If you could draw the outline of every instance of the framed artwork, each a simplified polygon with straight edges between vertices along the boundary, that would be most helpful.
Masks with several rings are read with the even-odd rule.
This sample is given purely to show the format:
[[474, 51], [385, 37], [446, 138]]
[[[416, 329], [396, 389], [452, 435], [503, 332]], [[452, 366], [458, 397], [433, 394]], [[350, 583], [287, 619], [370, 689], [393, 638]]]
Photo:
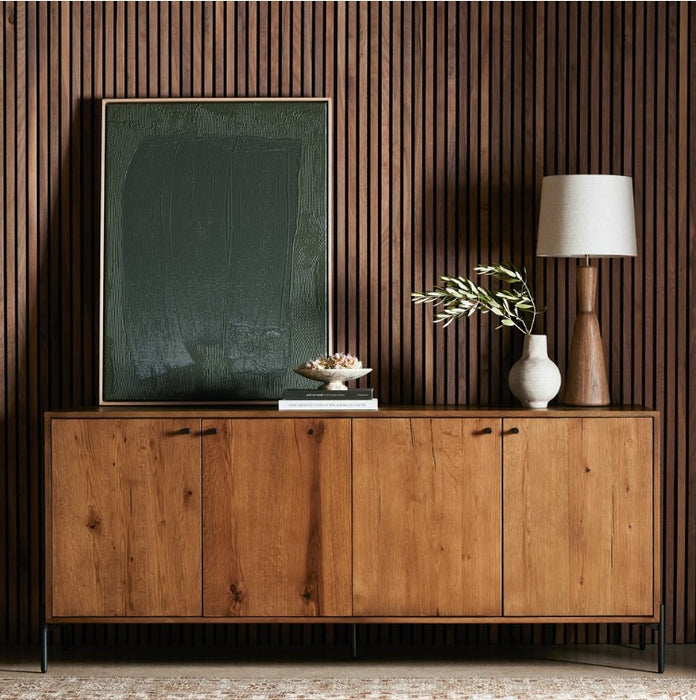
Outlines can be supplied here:
[[329, 350], [330, 109], [328, 99], [136, 99], [102, 101], [102, 208], [101, 243], [100, 404], [126, 404], [263, 402], [277, 399], [285, 388], [304, 385], [291, 368]]

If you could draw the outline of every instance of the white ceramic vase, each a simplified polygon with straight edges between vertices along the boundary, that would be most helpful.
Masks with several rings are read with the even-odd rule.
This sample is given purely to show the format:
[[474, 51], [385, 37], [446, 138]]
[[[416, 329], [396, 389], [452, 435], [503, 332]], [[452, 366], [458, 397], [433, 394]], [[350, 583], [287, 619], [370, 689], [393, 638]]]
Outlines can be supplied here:
[[512, 367], [509, 374], [509, 384], [512, 394], [527, 408], [546, 408], [549, 401], [555, 397], [560, 389], [561, 381], [560, 371], [554, 362], [550, 360], [548, 356], [546, 335], [525, 335], [522, 356]]

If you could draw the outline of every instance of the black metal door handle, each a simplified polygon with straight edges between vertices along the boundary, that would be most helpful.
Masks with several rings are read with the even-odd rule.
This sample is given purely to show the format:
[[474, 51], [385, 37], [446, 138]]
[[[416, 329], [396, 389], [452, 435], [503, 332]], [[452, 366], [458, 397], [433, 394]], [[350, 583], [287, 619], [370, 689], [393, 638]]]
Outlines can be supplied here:
[[218, 433], [217, 428], [211, 428], [201, 431], [201, 435], [214, 435]]
[[517, 434], [520, 432], [519, 428], [515, 427], [512, 427], [509, 432], [512, 434]]

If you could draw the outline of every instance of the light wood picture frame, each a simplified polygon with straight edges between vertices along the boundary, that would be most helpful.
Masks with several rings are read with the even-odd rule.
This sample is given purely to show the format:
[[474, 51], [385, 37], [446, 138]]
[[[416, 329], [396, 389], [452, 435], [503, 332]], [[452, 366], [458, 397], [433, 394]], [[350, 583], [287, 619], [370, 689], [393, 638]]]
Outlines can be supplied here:
[[266, 402], [277, 399], [285, 388], [303, 386], [303, 380], [291, 371], [300, 363], [330, 351], [330, 138], [330, 103], [328, 99], [159, 99], [102, 100], [102, 183], [99, 405]]

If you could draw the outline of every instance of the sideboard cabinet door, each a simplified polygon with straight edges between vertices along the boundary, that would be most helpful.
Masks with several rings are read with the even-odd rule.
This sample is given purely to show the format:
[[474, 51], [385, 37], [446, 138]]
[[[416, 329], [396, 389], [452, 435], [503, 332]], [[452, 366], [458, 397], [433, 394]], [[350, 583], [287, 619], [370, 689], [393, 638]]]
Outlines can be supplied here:
[[504, 480], [504, 614], [514, 616], [613, 616], [652, 615], [654, 603], [654, 502], [653, 425], [652, 418], [554, 418], [506, 419], [504, 423], [503, 458]]
[[48, 521], [52, 545], [49, 565], [52, 578], [49, 614], [55, 617], [124, 616], [195, 616], [201, 614], [200, 475], [200, 439], [192, 429], [192, 421], [180, 419], [99, 419], [52, 419], [51, 424], [50, 495]]
[[350, 419], [255, 419], [203, 420], [203, 465], [204, 615], [209, 616], [346, 616], [351, 614]]
[[354, 615], [371, 616], [477, 616], [501, 614], [501, 419], [362, 418], [353, 420]]

